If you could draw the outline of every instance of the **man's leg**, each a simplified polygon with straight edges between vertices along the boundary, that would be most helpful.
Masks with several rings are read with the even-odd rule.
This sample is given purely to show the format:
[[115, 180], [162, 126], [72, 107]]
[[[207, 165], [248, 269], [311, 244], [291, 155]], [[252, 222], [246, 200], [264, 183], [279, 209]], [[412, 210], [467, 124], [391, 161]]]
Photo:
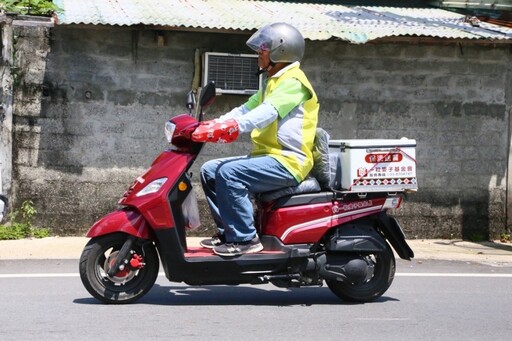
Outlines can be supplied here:
[[217, 169], [215, 186], [216, 194], [216, 203], [224, 224], [226, 241], [230, 243], [246, 242], [252, 240], [256, 234], [256, 230], [254, 226], [253, 208], [249, 193], [260, 193], [286, 187], [299, 185], [295, 179], [286, 168], [273, 158], [268, 156], [262, 156], [260, 157], [250, 157], [227, 161], [219, 165]]
[[212, 216], [217, 226], [219, 234], [224, 234], [224, 229], [222, 221], [217, 205], [217, 194], [215, 188], [216, 179], [215, 178], [218, 167], [223, 163], [232, 160], [241, 159], [239, 158], [244, 158], [247, 156], [236, 156], [238, 157], [233, 157], [210, 160], [203, 164], [200, 170], [200, 175], [202, 187], [205, 194], [208, 205], [212, 214]]
[[203, 247], [212, 249], [216, 246], [224, 244], [225, 240], [223, 223], [217, 205], [217, 195], [215, 189], [215, 176], [219, 165], [230, 160], [241, 158], [245, 158], [247, 156], [241, 156], [239, 157], [234, 157], [211, 160], [204, 163], [200, 171], [200, 175], [202, 187], [205, 194], [208, 205], [217, 228], [217, 233], [210, 238], [201, 240], [200, 245]]

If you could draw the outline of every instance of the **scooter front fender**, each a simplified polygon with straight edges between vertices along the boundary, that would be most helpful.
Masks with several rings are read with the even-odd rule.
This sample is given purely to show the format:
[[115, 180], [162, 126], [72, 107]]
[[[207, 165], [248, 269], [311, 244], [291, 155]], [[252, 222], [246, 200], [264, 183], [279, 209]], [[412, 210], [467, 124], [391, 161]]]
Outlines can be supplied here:
[[91, 238], [117, 232], [123, 232], [134, 236], [138, 238], [147, 239], [151, 239], [150, 226], [142, 215], [138, 211], [132, 210], [121, 209], [110, 213], [98, 220], [89, 230], [86, 236]]

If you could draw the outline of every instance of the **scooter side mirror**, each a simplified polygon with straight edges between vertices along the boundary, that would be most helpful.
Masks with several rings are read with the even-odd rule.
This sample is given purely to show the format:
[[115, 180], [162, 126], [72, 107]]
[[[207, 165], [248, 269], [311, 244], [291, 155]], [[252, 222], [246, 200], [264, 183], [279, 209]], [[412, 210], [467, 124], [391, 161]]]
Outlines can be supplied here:
[[200, 106], [202, 107], [210, 105], [214, 102], [216, 95], [216, 89], [215, 84], [214, 82], [210, 82], [202, 89], [199, 101]]
[[195, 107], [196, 105], [196, 99], [195, 95], [193, 91], [189, 91], [187, 95], [187, 100], [186, 105], [187, 109], [188, 107], [189, 113], [192, 113], [192, 111]]

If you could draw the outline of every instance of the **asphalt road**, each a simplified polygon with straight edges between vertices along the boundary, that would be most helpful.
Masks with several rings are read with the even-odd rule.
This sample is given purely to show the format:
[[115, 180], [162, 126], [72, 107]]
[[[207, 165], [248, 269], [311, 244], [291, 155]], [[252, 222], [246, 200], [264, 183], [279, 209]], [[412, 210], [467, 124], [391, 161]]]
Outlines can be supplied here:
[[95, 338], [129, 340], [173, 339], [178, 340], [219, 340], [229, 338], [248, 340], [294, 339], [299, 340], [337, 340], [344, 339], [367, 340], [509, 340], [512, 308], [512, 266], [497, 267], [469, 262], [439, 261], [435, 260], [406, 262], [397, 260], [397, 275], [390, 289], [376, 302], [364, 304], [349, 304], [340, 300], [325, 287], [302, 288], [290, 290], [277, 288], [271, 285], [212, 286], [194, 287], [169, 282], [161, 275], [152, 290], [134, 305], [104, 305], [93, 299], [83, 287], [77, 273], [78, 260], [0, 260], [0, 340], [54, 340], [58, 339], [89, 340]]

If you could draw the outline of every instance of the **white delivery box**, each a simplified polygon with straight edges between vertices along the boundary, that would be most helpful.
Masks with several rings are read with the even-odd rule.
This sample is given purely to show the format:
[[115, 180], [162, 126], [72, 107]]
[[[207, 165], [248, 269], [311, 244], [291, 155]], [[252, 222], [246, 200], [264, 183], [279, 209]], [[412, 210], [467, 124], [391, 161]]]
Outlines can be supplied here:
[[385, 191], [390, 192], [412, 190], [417, 190], [416, 164], [415, 154], [416, 140], [404, 138], [400, 139], [367, 139], [329, 140], [329, 153], [338, 153], [341, 167], [341, 189], [355, 192], [378, 192]]

